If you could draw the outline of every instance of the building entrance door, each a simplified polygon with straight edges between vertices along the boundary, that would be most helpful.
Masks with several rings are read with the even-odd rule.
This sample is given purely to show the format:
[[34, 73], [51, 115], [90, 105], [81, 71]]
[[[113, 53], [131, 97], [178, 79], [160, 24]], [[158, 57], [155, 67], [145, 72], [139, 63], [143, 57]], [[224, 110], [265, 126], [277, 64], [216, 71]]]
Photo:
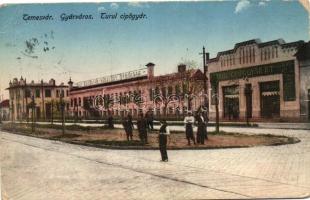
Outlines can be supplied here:
[[239, 89], [238, 85], [235, 85], [231, 86], [223, 87], [223, 97], [224, 95], [223, 102], [224, 114], [224, 118], [233, 119], [238, 119], [239, 117]]
[[260, 83], [260, 93], [261, 99], [260, 97], [261, 103], [261, 117], [268, 118], [279, 117], [280, 115], [280, 104], [279, 85], [279, 81], [269, 81], [271, 82], [266, 82]]
[[249, 119], [247, 118], [252, 118], [252, 88], [251, 84], [246, 84], [245, 87], [246, 104], [246, 118]]

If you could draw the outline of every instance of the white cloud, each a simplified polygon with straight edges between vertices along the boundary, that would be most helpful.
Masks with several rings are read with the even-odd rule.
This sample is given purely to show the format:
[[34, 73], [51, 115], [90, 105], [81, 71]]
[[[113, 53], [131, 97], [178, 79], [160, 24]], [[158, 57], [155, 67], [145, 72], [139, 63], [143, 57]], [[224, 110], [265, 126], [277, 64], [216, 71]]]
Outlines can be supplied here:
[[258, 4], [258, 6], [262, 6], [260, 7], [266, 6], [269, 4], [267, 3], [271, 0], [261, 0]]
[[112, 9], [118, 9], [119, 7], [120, 6], [116, 3], [111, 3], [110, 6]]
[[141, 7], [149, 8], [149, 5], [145, 3], [131, 1], [131, 2], [128, 3], [128, 6], [137, 7], [143, 8]]
[[105, 11], [106, 10], [102, 5], [100, 8], [99, 6], [97, 10], [100, 11]]
[[236, 14], [241, 12], [245, 10], [250, 7], [250, 1], [246, 0], [240, 0], [237, 4], [235, 8], [235, 12]]
[[137, 7], [142, 7], [142, 4], [139, 2], [134, 2], [132, 1], [128, 3], [128, 6]]

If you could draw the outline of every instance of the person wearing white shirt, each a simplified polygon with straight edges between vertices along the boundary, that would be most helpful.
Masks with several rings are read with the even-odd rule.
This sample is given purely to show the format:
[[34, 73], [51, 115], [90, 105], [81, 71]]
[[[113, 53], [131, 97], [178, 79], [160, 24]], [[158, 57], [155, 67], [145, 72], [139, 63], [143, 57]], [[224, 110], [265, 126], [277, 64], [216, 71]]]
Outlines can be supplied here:
[[187, 114], [188, 115], [184, 118], [185, 130], [186, 134], [186, 138], [188, 141], [188, 145], [191, 145], [190, 140], [192, 140], [194, 144], [196, 144], [193, 132], [193, 125], [195, 121], [195, 118], [193, 117], [191, 112], [189, 110]]

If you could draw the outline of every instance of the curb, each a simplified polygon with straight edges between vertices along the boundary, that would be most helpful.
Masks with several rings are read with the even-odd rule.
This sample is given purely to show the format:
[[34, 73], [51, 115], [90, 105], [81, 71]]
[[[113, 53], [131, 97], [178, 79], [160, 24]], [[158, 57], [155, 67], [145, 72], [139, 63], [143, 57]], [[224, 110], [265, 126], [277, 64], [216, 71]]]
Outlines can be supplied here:
[[[34, 135], [30, 135], [20, 132], [16, 131], [16, 132], [5, 130], [0, 130], [7, 133], [9, 133], [19, 135], [36, 138], [48, 140], [61, 142], [76, 145], [105, 149], [124, 150], [157, 150], [160, 148], [158, 147], [136, 146], [119, 146], [107, 145], [103, 145], [88, 143], [81, 143], [73, 141], [66, 141], [58, 139], [52, 138], [46, 138]], [[241, 146], [235, 145], [237, 146], [228, 146], [220, 147], [212, 146], [214, 147], [203, 146], [195, 147], [194, 145], [189, 147], [175, 148], [168, 147], [167, 150], [174, 150], [172, 151], [179, 150], [215, 150], [226, 149], [247, 148], [255, 147], [270, 146], [277, 146], [293, 144], [299, 143], [301, 140], [295, 137], [289, 137], [287, 138], [292, 138], [292, 142], [282, 143], [278, 143], [263, 145], [259, 145], [253, 146], [249, 145]]]

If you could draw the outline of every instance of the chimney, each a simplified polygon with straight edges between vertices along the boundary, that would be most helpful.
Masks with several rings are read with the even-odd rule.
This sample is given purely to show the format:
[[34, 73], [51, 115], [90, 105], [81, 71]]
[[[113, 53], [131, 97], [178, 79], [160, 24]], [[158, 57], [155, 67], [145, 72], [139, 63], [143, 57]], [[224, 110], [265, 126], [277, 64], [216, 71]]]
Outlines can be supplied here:
[[186, 72], [186, 65], [184, 64], [179, 64], [178, 67], [178, 71], [179, 73], [183, 73]]
[[50, 79], [49, 84], [55, 86], [55, 80], [54, 79]]
[[147, 68], [147, 74], [149, 79], [154, 77], [154, 68], [155, 64], [150, 62], [151, 63], [146, 64]]

